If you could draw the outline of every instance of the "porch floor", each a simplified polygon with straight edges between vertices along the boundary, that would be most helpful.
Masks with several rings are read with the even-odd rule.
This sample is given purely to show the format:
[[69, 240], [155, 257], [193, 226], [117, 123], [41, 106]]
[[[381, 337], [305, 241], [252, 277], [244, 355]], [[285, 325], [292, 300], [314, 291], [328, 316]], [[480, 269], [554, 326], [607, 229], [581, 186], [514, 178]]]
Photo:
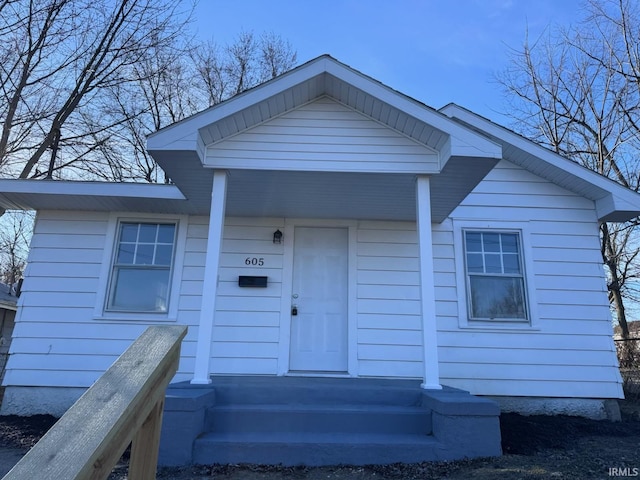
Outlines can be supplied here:
[[166, 465], [233, 463], [300, 465], [371, 464], [405, 463], [500, 455], [499, 408], [494, 402], [469, 395], [463, 391], [446, 387], [441, 390], [422, 390], [418, 380], [358, 378], [239, 376], [213, 377], [211, 385], [172, 384], [167, 391], [159, 462]]

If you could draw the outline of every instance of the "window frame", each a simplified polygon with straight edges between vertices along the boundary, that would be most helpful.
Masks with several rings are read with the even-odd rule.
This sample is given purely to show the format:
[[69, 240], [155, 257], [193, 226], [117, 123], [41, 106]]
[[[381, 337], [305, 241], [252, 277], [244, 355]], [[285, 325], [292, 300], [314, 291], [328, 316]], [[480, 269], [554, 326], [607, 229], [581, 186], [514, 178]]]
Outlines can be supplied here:
[[[173, 322], [177, 320], [179, 293], [183, 267], [184, 249], [186, 242], [187, 216], [168, 216], [157, 214], [141, 215], [111, 214], [109, 221], [105, 243], [105, 247], [98, 290], [98, 300], [94, 312], [94, 320], [105, 321], [124, 321], [128, 323]], [[121, 227], [123, 223], [150, 224], [175, 224], [173, 248], [169, 274], [166, 311], [154, 311], [115, 309], [110, 307], [111, 297], [114, 286], [114, 275], [117, 271], [115, 263], [118, 250]]]
[[[538, 319], [535, 292], [533, 263], [529, 253], [531, 243], [528, 228], [528, 222], [504, 222], [454, 221], [454, 247], [459, 318], [459, 327], [464, 328], [509, 330], [519, 330], [526, 329], [537, 330]], [[470, 276], [474, 276], [467, 271], [467, 255], [466, 232], [517, 234], [519, 243], [519, 258], [521, 274], [475, 274], [482, 276], [496, 276], [502, 278], [522, 278], [523, 297], [526, 318], [488, 318], [472, 316]]]

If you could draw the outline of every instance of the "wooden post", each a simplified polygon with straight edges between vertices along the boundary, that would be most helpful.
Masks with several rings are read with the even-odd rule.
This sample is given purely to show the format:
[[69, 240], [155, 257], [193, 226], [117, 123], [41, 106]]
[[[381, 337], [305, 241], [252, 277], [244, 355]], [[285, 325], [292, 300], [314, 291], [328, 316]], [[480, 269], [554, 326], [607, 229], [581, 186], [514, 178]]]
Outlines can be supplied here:
[[164, 404], [164, 396], [155, 406], [146, 420], [143, 424], [133, 440], [130, 459], [128, 477], [131, 480], [155, 480], [156, 476], [162, 420]]
[[2, 480], [36, 479], [41, 480], [95, 480], [106, 479], [126, 448], [133, 439], [134, 447], [131, 459], [132, 470], [130, 480], [155, 478], [163, 404], [166, 388], [177, 370], [180, 357], [180, 344], [187, 331], [187, 326], [153, 326], [148, 328], [84, 394]]

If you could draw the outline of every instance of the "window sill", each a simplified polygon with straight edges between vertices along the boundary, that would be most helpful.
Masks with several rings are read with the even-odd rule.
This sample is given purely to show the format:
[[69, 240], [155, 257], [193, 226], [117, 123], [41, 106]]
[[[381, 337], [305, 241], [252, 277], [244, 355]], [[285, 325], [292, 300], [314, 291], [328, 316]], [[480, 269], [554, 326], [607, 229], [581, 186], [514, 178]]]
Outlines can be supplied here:
[[486, 322], [470, 321], [469, 323], [459, 325], [460, 330], [486, 331], [495, 332], [509, 332], [513, 331], [522, 332], [537, 332], [541, 330], [540, 328], [529, 323], [511, 322], [506, 322], [502, 323], [498, 322]]
[[134, 324], [172, 323], [177, 322], [177, 318], [170, 318], [165, 315], [149, 313], [150, 314], [140, 313], [121, 314], [117, 313], [107, 313], [107, 314], [93, 317], [93, 321], [104, 322], [118, 322]]

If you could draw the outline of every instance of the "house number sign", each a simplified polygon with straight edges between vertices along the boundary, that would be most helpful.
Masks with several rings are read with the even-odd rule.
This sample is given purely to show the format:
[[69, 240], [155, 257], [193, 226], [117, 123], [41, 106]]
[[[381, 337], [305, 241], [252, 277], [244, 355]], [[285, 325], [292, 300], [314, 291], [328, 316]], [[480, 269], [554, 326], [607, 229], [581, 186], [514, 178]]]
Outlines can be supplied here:
[[245, 265], [252, 266], [264, 266], [264, 259], [263, 257], [257, 258], [259, 257], [247, 257], [245, 260]]

